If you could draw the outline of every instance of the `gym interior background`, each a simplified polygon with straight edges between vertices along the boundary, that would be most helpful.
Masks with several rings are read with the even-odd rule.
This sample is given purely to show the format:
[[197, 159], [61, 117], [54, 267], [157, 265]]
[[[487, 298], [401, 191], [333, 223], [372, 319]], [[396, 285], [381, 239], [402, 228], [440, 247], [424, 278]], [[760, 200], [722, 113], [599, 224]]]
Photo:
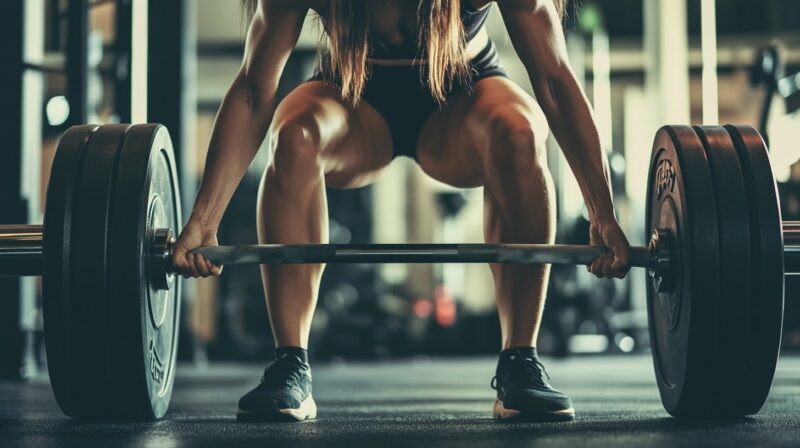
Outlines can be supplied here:
[[[0, 223], [41, 222], [49, 171], [58, 140], [67, 127], [80, 123], [159, 122], [169, 127], [176, 151], [185, 217], [190, 209], [201, 176], [207, 144], [219, 103], [241, 63], [245, 26], [235, 0], [16, 0], [0, 5], [0, 35], [4, 44], [1, 77], [3, 156], [0, 166]], [[652, 136], [662, 123], [745, 123], [768, 137], [771, 161], [778, 183], [784, 220], [800, 220], [800, 2], [789, 0], [586, 0], [569, 5], [565, 27], [571, 63], [593, 104], [610, 167], [618, 216], [632, 244], [647, 243], [642, 223]], [[467, 419], [465, 431], [485, 446], [506, 436], [523, 445], [532, 433], [493, 429], [479, 421], [492, 396], [488, 384], [500, 339], [490, 274], [486, 265], [329, 265], [323, 280], [309, 350], [323, 387], [404, 383], [399, 371], [415, 377], [434, 375], [438, 382], [420, 410], [400, 401], [379, 411], [390, 415], [437, 415], [436, 397], [442, 397], [443, 414]], [[554, 360], [554, 384], [588, 403], [586, 419], [608, 423], [597, 402], [614, 397], [613, 389], [651, 381], [644, 274], [635, 270], [624, 280], [598, 280], [577, 266], [553, 266], [539, 350]], [[235, 266], [219, 278], [185, 281], [176, 396], [168, 419], [231, 420], [235, 401], [274, 351], [257, 267]], [[375, 185], [357, 190], [328, 190], [331, 243], [482, 242], [481, 190], [457, 190], [432, 181], [410, 160], [399, 158]], [[12, 444], [32, 444], [40, 427], [20, 416], [19, 403], [34, 409], [34, 418], [63, 419], [48, 392], [41, 317], [40, 279], [0, 278], [0, 390], [16, 402], [0, 397], [0, 446], [5, 433]], [[791, 415], [797, 428], [800, 374], [800, 283], [796, 277], [787, 277], [782, 350], [773, 396], [763, 412]], [[588, 245], [587, 214], [577, 185], [552, 137], [547, 158], [557, 186], [558, 242]], [[266, 161], [262, 150], [239, 187], [223, 221], [219, 237], [222, 244], [255, 243], [255, 197]], [[280, 82], [281, 96], [312, 75], [321, 41], [319, 25], [312, 12]], [[654, 383], [641, 401], [622, 393], [616, 416], [632, 405], [656, 420], [636, 423], [637, 432], [657, 431], [660, 445], [675, 442], [664, 435], [693, 429], [661, 423]], [[171, 446], [204, 441], [185, 424], [168, 423], [157, 435], [152, 427], [122, 428], [119, 437], [133, 444], [163, 442]], [[531, 92], [530, 84], [507, 36], [496, 7], [488, 20], [489, 32], [512, 79]], [[260, 428], [240, 441], [312, 439], [325, 436], [358, 437], [359, 427], [321, 427], [322, 435]], [[588, 430], [580, 420], [575, 426], [541, 432], [553, 443], [581, 441]], [[417, 428], [420, 441], [452, 438], [453, 428]], [[616, 439], [627, 430], [620, 424], [597, 440], [644, 445], [649, 441]], [[708, 442], [721, 443], [726, 426], [699, 427]], [[101, 431], [94, 441], [116, 441], [113, 430], [79, 427], [78, 435]], [[767, 437], [754, 420], [741, 437]], [[43, 432], [56, 441], [66, 430], [55, 423]], [[375, 423], [366, 433], [398, 434]], [[459, 403], [457, 386], [470, 391]], [[470, 390], [472, 377], [487, 381]], [[795, 438], [770, 439], [778, 443], [800, 440]], [[602, 385], [589, 371], [607, 378]], [[610, 387], [607, 398], [596, 389]]]

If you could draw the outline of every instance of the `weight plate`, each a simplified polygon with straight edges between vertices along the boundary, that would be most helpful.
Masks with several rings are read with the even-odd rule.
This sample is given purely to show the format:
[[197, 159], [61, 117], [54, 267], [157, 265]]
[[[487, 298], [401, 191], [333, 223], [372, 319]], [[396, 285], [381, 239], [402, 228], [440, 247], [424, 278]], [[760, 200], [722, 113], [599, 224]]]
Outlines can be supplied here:
[[114, 172], [120, 146], [128, 125], [104, 125], [94, 131], [85, 149], [74, 198], [71, 262], [72, 266], [72, 292], [74, 299], [72, 303], [72, 336], [78, 348], [72, 357], [73, 387], [81, 398], [75, 417], [90, 418], [114, 418], [114, 412], [119, 406], [114, 399], [115, 390], [127, 387], [111, 375], [113, 352], [118, 349], [114, 340], [108, 337], [108, 331], [116, 325], [108, 314], [108, 302], [114, 294], [114, 285], [107, 277], [107, 265], [109, 252], [110, 216], [113, 199]]
[[651, 157], [645, 222], [648, 239], [655, 229], [667, 229], [671, 232], [675, 287], [669, 292], [658, 292], [649, 280], [647, 291], [648, 319], [655, 372], [663, 406], [673, 416], [684, 416], [710, 402], [708, 385], [716, 380], [707, 366], [715, 351], [714, 328], [709, 323], [713, 322], [719, 287], [719, 263], [716, 206], [711, 175], [702, 142], [691, 128], [686, 126], [664, 126], [656, 134]]
[[760, 410], [767, 398], [774, 374], [780, 347], [784, 300], [784, 263], [782, 232], [782, 221], [776, 182], [771, 167], [765, 142], [756, 130], [748, 126], [726, 126], [737, 151], [744, 176], [749, 213], [752, 248], [752, 291], [749, 309], [749, 336], [738, 359], [745, 369], [746, 385], [736, 395], [741, 402], [736, 404], [744, 414], [754, 414]]
[[724, 128], [717, 126], [695, 126], [695, 130], [703, 142], [711, 171], [716, 199], [720, 265], [720, 277], [718, 301], [716, 305], [716, 321], [706, 323], [716, 330], [714, 337], [717, 346], [715, 356], [708, 366], [716, 372], [714, 383], [707, 385], [711, 389], [716, 389], [717, 398], [691, 412], [697, 415], [732, 416], [736, 417], [748, 414], [741, 407], [739, 397], [741, 391], [750, 387], [742, 359], [742, 351], [750, 337], [749, 315], [751, 311], [750, 298], [752, 294], [751, 273], [751, 241], [750, 220], [744, 179], [738, 155], [730, 135]]
[[156, 290], [152, 285], [150, 273], [151, 255], [149, 251], [154, 230], [158, 228], [170, 228], [175, 235], [180, 229], [181, 221], [177, 176], [172, 144], [166, 128], [156, 125], [134, 125], [129, 129], [120, 153], [117, 171], [109, 263], [109, 277], [115, 286], [116, 294], [110, 307], [117, 325], [111, 333], [112, 340], [119, 344], [114, 370], [114, 375], [130, 387], [124, 390], [125, 414], [130, 417], [140, 419], [157, 419], [165, 414], [171, 397], [174, 378], [180, 310], [180, 283], [173, 275], [169, 290]]
[[57, 403], [66, 415], [77, 415], [82, 402], [82, 393], [75, 387], [74, 354], [81, 350], [72, 336], [74, 311], [72, 307], [75, 299], [72, 293], [72, 278], [73, 268], [71, 260], [73, 225], [73, 209], [75, 202], [75, 192], [85, 148], [96, 126], [73, 126], [61, 137], [52, 165], [46, 196], [46, 210], [44, 218], [44, 231], [43, 250], [44, 256], [42, 277], [44, 333], [49, 377]]

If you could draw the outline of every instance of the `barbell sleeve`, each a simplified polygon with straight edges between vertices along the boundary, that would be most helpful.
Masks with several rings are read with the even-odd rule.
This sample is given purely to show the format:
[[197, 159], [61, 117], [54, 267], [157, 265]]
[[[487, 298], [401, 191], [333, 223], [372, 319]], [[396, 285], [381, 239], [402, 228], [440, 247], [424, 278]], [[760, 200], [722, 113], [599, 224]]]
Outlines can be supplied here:
[[800, 274], [800, 221], [783, 221], [782, 226], [784, 245], [784, 267], [786, 275], [796, 275]]
[[43, 225], [0, 225], [0, 276], [36, 276], [41, 275], [43, 267], [43, 248]]
[[[292, 245], [248, 245], [204, 247], [193, 251], [201, 254], [214, 263], [219, 265], [264, 264], [343, 263], [514, 263], [587, 265], [608, 249], [600, 246], [528, 244], [377, 244], [355, 245], [317, 244], [294, 244]], [[650, 250], [646, 247], [630, 247], [631, 266], [648, 267], [650, 263]]]

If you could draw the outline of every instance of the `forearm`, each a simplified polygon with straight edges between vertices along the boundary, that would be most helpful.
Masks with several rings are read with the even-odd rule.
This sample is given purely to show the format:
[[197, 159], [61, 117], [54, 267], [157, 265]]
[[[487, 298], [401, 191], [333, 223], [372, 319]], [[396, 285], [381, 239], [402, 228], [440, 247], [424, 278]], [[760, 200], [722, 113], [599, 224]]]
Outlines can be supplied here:
[[579, 184], [591, 218], [601, 220], [614, 218], [614, 209], [607, 160], [601, 146], [599, 135], [589, 102], [572, 74], [568, 73], [547, 83], [548, 104], [543, 107], [551, 130]]
[[512, 42], [516, 51], [527, 70], [538, 101], [546, 116], [552, 132], [559, 144], [579, 184], [592, 219], [613, 218], [614, 213], [607, 165], [589, 103], [569, 66], [565, 42], [558, 12], [551, 0], [497, 0]]
[[237, 187], [259, 149], [266, 135], [274, 110], [274, 94], [269, 98], [262, 98], [258, 107], [254, 106], [254, 99], [243, 82], [237, 80], [225, 96], [214, 124], [201, 185], [191, 216], [192, 221], [215, 226], [219, 223]]

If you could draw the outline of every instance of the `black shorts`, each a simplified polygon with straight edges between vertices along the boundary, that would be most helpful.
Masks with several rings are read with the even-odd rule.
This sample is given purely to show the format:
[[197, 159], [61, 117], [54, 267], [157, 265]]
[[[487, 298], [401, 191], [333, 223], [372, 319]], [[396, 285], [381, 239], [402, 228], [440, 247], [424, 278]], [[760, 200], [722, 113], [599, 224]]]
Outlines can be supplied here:
[[[439, 106], [425, 83], [425, 73], [420, 71], [420, 66], [394, 66], [372, 65], [370, 76], [366, 83], [362, 99], [376, 109], [386, 121], [391, 131], [393, 146], [393, 157], [404, 156], [416, 159], [417, 143], [421, 129], [428, 118]], [[471, 77], [469, 85], [455, 84], [447, 93], [448, 97], [463, 91], [468, 91], [474, 83], [485, 78], [496, 76], [508, 77], [500, 63], [496, 48], [490, 40], [487, 45], [471, 62]], [[330, 81], [338, 85], [337, 80], [329, 80], [318, 70], [310, 80], [319, 80]]]

